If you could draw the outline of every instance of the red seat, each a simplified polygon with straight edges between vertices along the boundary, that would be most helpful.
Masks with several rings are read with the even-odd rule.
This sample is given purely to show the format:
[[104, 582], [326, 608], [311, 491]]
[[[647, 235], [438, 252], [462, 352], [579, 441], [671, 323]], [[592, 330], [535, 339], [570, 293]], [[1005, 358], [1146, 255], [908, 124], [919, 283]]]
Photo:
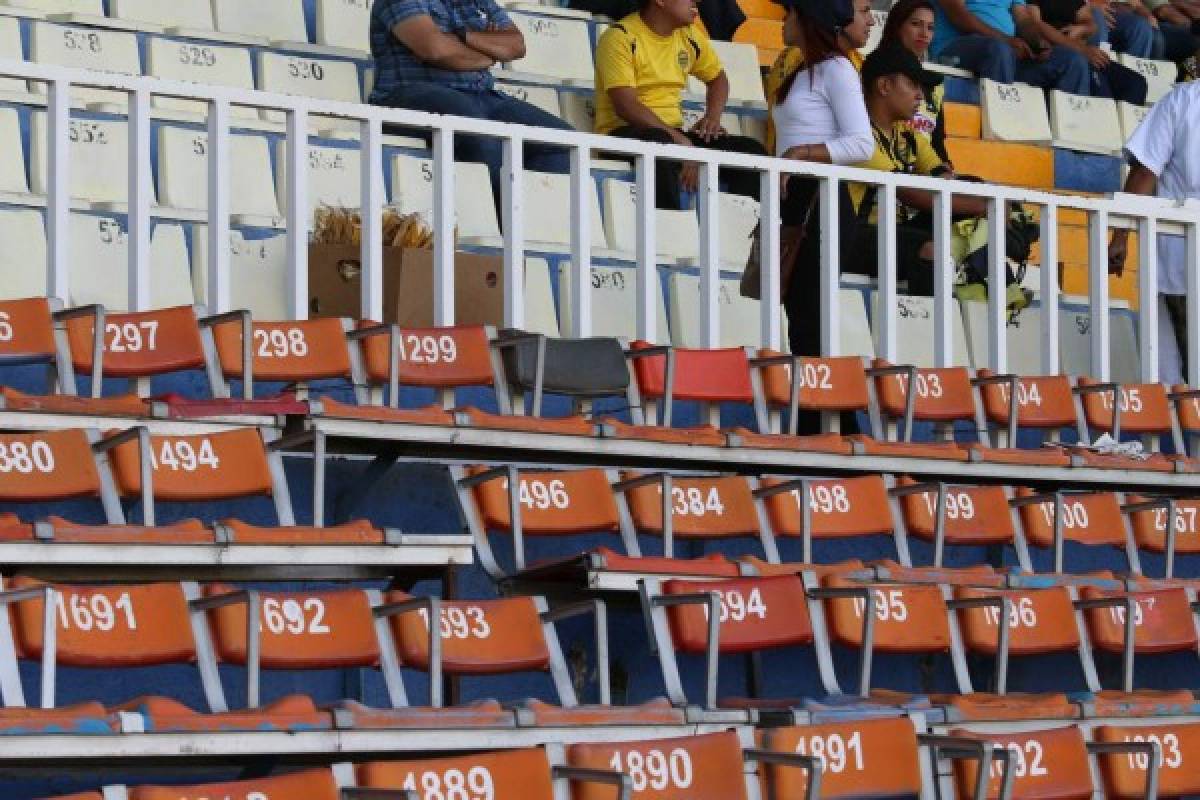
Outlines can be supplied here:
[[95, 323], [91, 317], [75, 317], [67, 321], [67, 332], [74, 369], [82, 375], [91, 375], [97, 370], [105, 377], [140, 379], [169, 373], [205, 369], [205, 358], [200, 327], [194, 310], [190, 305], [150, 311], [111, 313], [104, 315], [103, 345], [100, 363], [94, 363], [93, 347]]
[[[751, 379], [750, 356], [744, 347], [716, 349], [700, 349], [672, 348], [670, 357], [673, 361], [672, 382], [667, 382], [667, 355], [652, 355], [633, 359], [632, 363], [641, 399], [646, 402], [664, 404], [662, 425], [670, 427], [672, 423], [665, 402], [669, 396], [672, 401], [689, 400], [704, 404], [708, 408], [707, 421], [715, 426], [719, 421], [719, 403], [755, 404], [755, 394]], [[630, 344], [633, 352], [650, 349], [656, 346], [643, 341], [636, 341]], [[760, 431], [765, 429], [760, 415], [759, 423]], [[651, 423], [656, 422], [652, 416], [647, 416]]]

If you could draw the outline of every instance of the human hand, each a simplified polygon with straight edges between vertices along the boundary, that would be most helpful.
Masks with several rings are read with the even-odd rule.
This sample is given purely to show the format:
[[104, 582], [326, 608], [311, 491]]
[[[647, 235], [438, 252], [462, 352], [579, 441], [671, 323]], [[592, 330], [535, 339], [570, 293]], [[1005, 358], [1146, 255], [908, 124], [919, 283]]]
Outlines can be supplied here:
[[698, 184], [699, 164], [695, 162], [686, 162], [682, 164], [680, 176], [680, 185], [683, 190], [687, 192], [696, 192], [698, 188]]
[[1110, 56], [1107, 51], [1102, 48], [1094, 46], [1087, 46], [1084, 50], [1084, 54], [1091, 66], [1098, 70], [1103, 70], [1110, 64], [1111, 60]]
[[1123, 275], [1128, 253], [1128, 242], [1127, 231], [1119, 230], [1114, 232], [1108, 248], [1108, 274], [1119, 277]]
[[1034, 56], [1033, 52], [1028, 43], [1019, 37], [1012, 36], [1007, 38], [1007, 42], [1014, 52], [1016, 56], [1017, 60], [1033, 60]]
[[698, 119], [690, 129], [690, 132], [697, 135], [706, 142], [710, 142], [718, 137], [725, 135], [726, 131], [723, 127], [720, 120], [720, 115], [712, 116], [705, 114]]

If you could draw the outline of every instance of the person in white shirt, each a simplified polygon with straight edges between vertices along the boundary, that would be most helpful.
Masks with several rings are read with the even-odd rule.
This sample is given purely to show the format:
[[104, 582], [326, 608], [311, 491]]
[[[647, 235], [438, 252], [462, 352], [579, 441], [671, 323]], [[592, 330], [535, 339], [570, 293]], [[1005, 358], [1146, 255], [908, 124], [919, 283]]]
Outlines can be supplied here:
[[[874, 152], [875, 143], [866, 109], [861, 79], [849, 54], [866, 44], [872, 23], [870, 0], [783, 0], [787, 8], [784, 30], [785, 43], [804, 52], [804, 65], [782, 83], [774, 100], [775, 154], [783, 158], [848, 166], [868, 160]], [[794, 176], [784, 184], [780, 215], [785, 234], [803, 235], [795, 268], [782, 293], [788, 320], [790, 350], [795, 355], [821, 356], [820, 237], [819, 180]], [[843, 270], [852, 260], [852, 246], [859, 226], [844, 183], [839, 192], [839, 252]], [[801, 433], [817, 432], [809, 429], [812, 420], [800, 420]]]
[[[1175, 201], [1200, 200], [1200, 82], [1178, 84], [1155, 105], [1135, 131], [1124, 149], [1131, 166], [1124, 187], [1125, 193], [1157, 196]], [[1157, 245], [1158, 262], [1157, 271], [1159, 299], [1159, 381], [1170, 384], [1184, 383], [1183, 366], [1187, 358], [1186, 321], [1187, 265], [1185, 239], [1177, 235], [1159, 235]], [[1119, 275], [1123, 272], [1128, 250], [1128, 229], [1114, 230], [1109, 250], [1109, 272]]]

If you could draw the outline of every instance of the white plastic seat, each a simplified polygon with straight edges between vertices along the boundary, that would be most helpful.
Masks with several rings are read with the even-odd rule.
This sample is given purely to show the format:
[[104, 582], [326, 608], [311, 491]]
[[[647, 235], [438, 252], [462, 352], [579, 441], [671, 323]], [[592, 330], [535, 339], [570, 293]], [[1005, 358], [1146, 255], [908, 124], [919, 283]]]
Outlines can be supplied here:
[[[249, 50], [243, 47], [202, 44], [157, 38], [151, 38], [147, 50], [147, 74], [159, 78], [244, 89], [254, 89], [254, 74]], [[203, 115], [207, 114], [208, 106], [205, 102], [160, 96], [154, 96], [152, 103], [158, 108]], [[255, 109], [235, 105], [229, 110], [232, 116], [243, 118], [258, 118]]]
[[[904, 364], [911, 364], [921, 367], [931, 368], [935, 366], [935, 341], [934, 299], [929, 297], [897, 295], [896, 326], [898, 345], [897, 362]], [[951, 305], [951, 332], [953, 343], [952, 366], [971, 366], [967, 345], [966, 333], [957, 303]], [[872, 291], [873, 320], [880, 320], [879, 292]]]
[[875, 346], [868, 318], [865, 298], [861, 291], [849, 288], [839, 288], [840, 334], [840, 355], [855, 355], [870, 358], [875, 356]]
[[549, 265], [546, 259], [538, 257], [527, 257], [525, 261], [525, 311], [526, 317], [524, 330], [552, 337], [560, 337], [560, 327], [556, 316], [552, 285], [549, 270]]
[[1120, 101], [1118, 105], [1118, 110], [1120, 121], [1120, 131], [1123, 143], [1129, 141], [1136, 129], [1150, 112], [1150, 107], [1140, 106]]
[[595, 131], [595, 108], [594, 97], [591, 92], [579, 91], [561, 91], [559, 95], [563, 119], [578, 131], [591, 132]]
[[1049, 144], [1052, 138], [1044, 94], [1041, 89], [1023, 84], [1003, 84], [983, 78], [980, 82], [981, 90], [983, 135], [985, 139], [1015, 142]]
[[1174, 85], [1178, 76], [1178, 68], [1174, 63], [1166, 61], [1158, 61], [1150, 59], [1144, 59], [1123, 53], [1118, 55], [1118, 61], [1125, 66], [1136, 71], [1145, 77], [1148, 85], [1146, 103], [1152, 105], [1164, 96]]
[[[475, 162], [457, 162], [455, 195], [458, 232], [460, 241], [471, 239], [478, 243], [495, 245], [500, 240], [500, 229], [491, 187], [490, 176], [486, 166]], [[433, 219], [433, 164], [432, 160], [397, 154], [391, 163], [392, 203], [403, 212], [420, 214], [432, 225]]]
[[[722, 65], [730, 84], [729, 100], [732, 105], [747, 105], [761, 108], [766, 106], [762, 75], [756, 47], [751, 44], [713, 40], [711, 43]], [[705, 89], [702, 83], [692, 76], [689, 80], [689, 91], [694, 94], [704, 94]]]
[[739, 271], [743, 270], [749, 257], [752, 244], [751, 236], [759, 221], [760, 205], [755, 199], [739, 195], [720, 193], [719, 198], [719, 242], [722, 267]]
[[[741, 135], [743, 130], [740, 117], [730, 112], [722, 113], [721, 120], [722, 125], [728, 135]], [[683, 121], [683, 130], [690, 130], [704, 113], [704, 108], [688, 105], [682, 107]]]
[[216, 30], [225, 33], [262, 38], [274, 42], [308, 42], [305, 16], [301, 0], [255, 0], [251, 3], [244, 0], [211, 0]]
[[591, 85], [594, 80], [591, 39], [587, 21], [566, 18], [518, 13], [511, 13], [511, 18], [524, 37], [526, 48], [525, 57], [505, 65], [505, 69], [518, 73], [579, 85]]
[[[314, 212], [322, 206], [359, 209], [361, 202], [361, 155], [359, 149], [316, 146], [309, 146], [308, 193], [310, 212]], [[276, 145], [277, 181], [277, 197], [284, 199], [287, 195], [286, 142], [278, 141]]]
[[[230, 230], [230, 302], [232, 308], [250, 310], [254, 318], [270, 320], [286, 319], [290, 313], [286, 303], [287, 289], [287, 239], [285, 235], [276, 234], [263, 238], [246, 239], [242, 231]], [[211, 306], [207, 293], [208, 269], [208, 229], [206, 225], [195, 225], [192, 229], [192, 284], [195, 297]]]
[[166, 29], [214, 30], [214, 22], [210, 0], [110, 0], [111, 15], [118, 19], [159, 25]]
[[[633, 183], [610, 178], [602, 181], [602, 187], [606, 240], [610, 249], [627, 254], [635, 253], [637, 240], [636, 187]], [[655, 209], [657, 254], [671, 261], [696, 258], [698, 254], [699, 228], [698, 219], [694, 211], [685, 211]]]
[[259, 88], [265, 91], [296, 95], [326, 100], [358, 103], [362, 101], [356, 65], [352, 61], [308, 58], [263, 51], [258, 54]]
[[545, 86], [534, 86], [518, 84], [513, 84], [497, 81], [494, 86], [497, 91], [533, 105], [557, 117], [562, 118], [562, 110], [558, 93], [554, 88]]
[[[1043, 317], [1041, 305], [1034, 304], [1023, 309], [1013, 322], [1006, 327], [1006, 372], [1024, 375], [1043, 375], [1041, 334]], [[988, 307], [985, 302], [967, 302], [959, 304], [964, 320], [972, 362], [977, 367], [987, 367], [989, 362]]]
[[[762, 307], [758, 300], [741, 297], [739, 289], [739, 281], [735, 279], [721, 279], [718, 289], [720, 339], [718, 347], [757, 346], [761, 343], [760, 319]], [[701, 283], [700, 276], [674, 271], [668, 281], [670, 300], [672, 344], [677, 347], [692, 348], [704, 347], [700, 329]], [[781, 320], [783, 341], [787, 338], [786, 314]]]
[[31, 210], [0, 209], [0, 240], [6, 244], [0, 248], [0, 299], [7, 300], [38, 296], [44, 296], [47, 292], [46, 270], [47, 258], [47, 243], [42, 212]]
[[[59, 25], [35, 20], [31, 25], [30, 55], [33, 62], [101, 72], [141, 75], [141, 68], [137, 37], [132, 33], [109, 30]], [[72, 89], [72, 100], [87, 104], [108, 104], [123, 105], [127, 103], [127, 93], [116, 91], [82, 87]], [[44, 83], [34, 82], [35, 91], [43, 94], [47, 91]]]
[[[592, 335], [623, 337], [630, 339], [637, 338], [636, 269], [627, 267], [593, 266], [591, 270], [591, 283]], [[573, 285], [573, 273], [570, 262], [563, 261], [558, 264], [558, 292], [563, 331], [571, 331], [573, 323], [570, 298]], [[657, 343], [669, 342], [669, 330], [665, 301], [656, 275], [655, 284]]]
[[104, 13], [103, 0], [17, 0], [13, 5], [41, 11], [52, 14], [74, 14], [103, 17]]
[[1108, 153], [1118, 152], [1122, 149], [1124, 141], [1122, 137], [1116, 102], [1110, 98], [1078, 96], [1052, 89], [1049, 93], [1051, 123], [1055, 145], [1093, 152]]
[[876, 49], [877, 49], [882, 39], [883, 29], [888, 17], [888, 12], [883, 10], [871, 10], [871, 14], [873, 21], [873, 25], [871, 29], [866, 44], [858, 51], [864, 56], [868, 55]]
[[[173, 208], [191, 210], [206, 210], [208, 205], [207, 185], [208, 133], [180, 128], [162, 127], [159, 131], [159, 195], [162, 205]], [[249, 135], [231, 135], [230, 140], [231, 165], [230, 205], [232, 214], [278, 219], [280, 211], [274, 188], [268, 143], [265, 137]]]
[[[524, 175], [524, 188], [525, 232], [527, 241], [531, 247], [538, 243], [565, 248], [570, 246], [572, 228], [570, 194], [570, 175], [526, 171]], [[605, 246], [606, 238], [598, 195], [593, 190], [590, 194], [590, 235], [593, 248]]]
[[[128, 311], [128, 238], [116, 219], [73, 213], [69, 224], [70, 246], [73, 253], [87, 255], [71, 259], [70, 300], [75, 305], [100, 304], [110, 311]], [[182, 225], [158, 223], [152, 233], [150, 251], [150, 300], [152, 309], [194, 304], [189, 273], [186, 242]]]
[[[1060, 308], [1059, 330], [1061, 346], [1061, 368], [1066, 374], [1096, 376], [1091, 361], [1091, 321], [1086, 298], [1073, 298], [1064, 296]], [[1136, 383], [1140, 381], [1140, 358], [1137, 346], [1135, 319], [1125, 303], [1110, 300], [1110, 380], [1123, 383]]]
[[[106, 205], [123, 204], [128, 202], [129, 159], [128, 127], [125, 121], [71, 118], [70, 123], [70, 169], [71, 197], [92, 203]], [[44, 112], [33, 112], [32, 117], [30, 144], [31, 181], [34, 194], [47, 195], [48, 182], [47, 120]]]
[[26, 175], [24, 151], [22, 144], [18, 111], [14, 108], [0, 108], [0, 151], [6, 155], [0, 159], [0, 193], [29, 194], [29, 183]]
[[[0, 58], [20, 61], [24, 60], [19, 20], [14, 17], [0, 17]], [[0, 77], [0, 92], [16, 92], [23, 93], [27, 91], [27, 83], [20, 79]]]
[[316, 40], [318, 44], [355, 50], [370, 53], [369, 31], [371, 3], [367, 0], [316, 0]]

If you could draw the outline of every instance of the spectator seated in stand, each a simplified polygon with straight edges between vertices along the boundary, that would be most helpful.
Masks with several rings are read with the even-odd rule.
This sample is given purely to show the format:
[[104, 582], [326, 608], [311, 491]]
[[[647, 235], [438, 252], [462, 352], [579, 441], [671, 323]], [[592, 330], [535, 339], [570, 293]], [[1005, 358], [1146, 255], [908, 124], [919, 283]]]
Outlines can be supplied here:
[[[599, 39], [596, 56], [596, 132], [660, 143], [763, 155], [763, 145], [749, 137], [729, 135], [720, 123], [730, 89], [729, 81], [706, 34], [696, 25], [697, 9], [694, 0], [643, 0], [640, 10], [613, 24]], [[663, 160], [656, 161], [657, 206], [668, 209], [682, 209], [680, 190], [695, 190], [697, 173], [695, 165]], [[683, 131], [681, 95], [691, 74], [706, 84], [705, 112], [688, 132]], [[758, 198], [759, 176], [751, 171], [729, 170], [723, 174], [732, 193]]]
[[1051, 46], [1067, 48], [1085, 57], [1091, 68], [1089, 94], [1098, 97], [1108, 97], [1137, 105], [1145, 105], [1147, 90], [1146, 79], [1135, 71], [1117, 62], [1107, 50], [1091, 42], [1098, 33], [1098, 26], [1091, 6], [1084, 0], [1031, 0], [1026, 10], [1031, 20], [1031, 28], [1040, 39]]
[[[1148, 58], [1178, 62], [1193, 56], [1200, 50], [1200, 5], [1189, 2], [1176, 3], [1171, 0], [1130, 0], [1129, 7], [1145, 18], [1153, 26], [1154, 46]], [[1122, 50], [1118, 47], [1121, 52], [1139, 55], [1131, 50]], [[1120, 13], [1118, 8], [1118, 22]]]
[[1023, 0], [936, 0], [935, 33], [930, 53], [938, 62], [972, 71], [979, 77], [1003, 83], [1019, 81], [1045, 89], [1057, 89], [1076, 95], [1091, 95], [1090, 65], [1084, 54], [1073, 48], [1047, 43], [1036, 32], [1037, 24]]
[[[525, 55], [525, 40], [506, 12], [493, 0], [376, 0], [371, 12], [370, 37], [376, 72], [371, 104], [539, 127], [571, 130], [565, 122], [538, 107], [497, 91], [489, 69], [496, 63], [517, 60]], [[456, 144], [456, 159], [485, 163], [490, 168], [495, 197], [499, 197], [499, 175], [502, 164], [502, 144], [499, 138], [460, 136]], [[526, 144], [525, 167], [531, 171], [565, 173], [569, 171], [569, 157], [564, 149]]]
[[[879, 48], [897, 44], [906, 48], [921, 60], [926, 59], [933, 35], [935, 14], [932, 0], [900, 0], [890, 10], [880, 38]], [[949, 163], [950, 159], [945, 147], [945, 128], [943, 110], [944, 88], [939, 77], [935, 85], [923, 86], [923, 96], [921, 104], [908, 126], [914, 133], [929, 140], [934, 151], [943, 162]]]

